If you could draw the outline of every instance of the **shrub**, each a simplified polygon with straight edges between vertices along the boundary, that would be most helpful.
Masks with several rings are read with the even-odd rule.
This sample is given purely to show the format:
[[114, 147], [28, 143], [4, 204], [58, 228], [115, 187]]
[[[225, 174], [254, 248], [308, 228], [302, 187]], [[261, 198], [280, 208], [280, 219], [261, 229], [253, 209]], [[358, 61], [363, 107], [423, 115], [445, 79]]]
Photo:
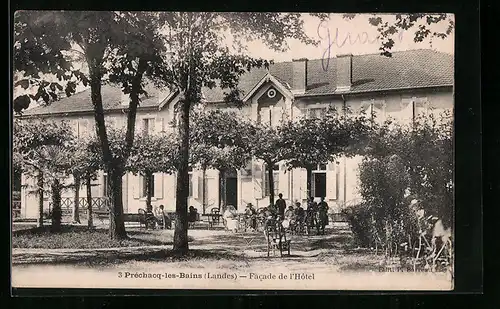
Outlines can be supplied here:
[[21, 200], [21, 192], [19, 191], [13, 191], [12, 194], [12, 199], [13, 201], [17, 201]]
[[342, 212], [350, 226], [356, 245], [363, 247], [369, 247], [373, 246], [374, 242], [373, 234], [372, 229], [372, 222], [370, 210], [365, 203], [355, 204], [357, 205], [348, 206], [340, 211]]
[[451, 225], [453, 221], [453, 173], [452, 124], [450, 115], [442, 114], [439, 121], [432, 114], [417, 119], [411, 128], [387, 123], [381, 126], [371, 142], [369, 154], [360, 165], [360, 193], [363, 199], [363, 204], [348, 208], [347, 214], [357, 241], [365, 246], [380, 245], [385, 249], [386, 257], [399, 257], [402, 264], [408, 258], [413, 259], [413, 270], [419, 265], [429, 269], [437, 269], [439, 265], [450, 267], [452, 258]]

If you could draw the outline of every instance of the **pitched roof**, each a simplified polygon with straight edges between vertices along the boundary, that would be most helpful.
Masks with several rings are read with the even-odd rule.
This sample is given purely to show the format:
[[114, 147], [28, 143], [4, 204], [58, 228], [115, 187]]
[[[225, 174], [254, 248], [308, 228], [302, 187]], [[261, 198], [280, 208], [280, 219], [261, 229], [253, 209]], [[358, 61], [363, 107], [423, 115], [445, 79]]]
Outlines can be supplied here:
[[[90, 89], [86, 89], [69, 97], [65, 97], [46, 106], [40, 106], [29, 109], [23, 112], [23, 115], [54, 114], [61, 113], [87, 112], [93, 111], [93, 108], [90, 95]], [[121, 88], [118, 86], [107, 84], [102, 86], [101, 91], [104, 111], [119, 110], [127, 107], [121, 104], [123, 94]], [[151, 85], [145, 86], [148, 95], [141, 98], [140, 107], [157, 107], [160, 103], [158, 90]]]
[[[427, 49], [393, 52], [392, 57], [386, 57], [379, 54], [354, 55], [352, 59], [352, 87], [349, 93], [371, 92], [389, 90], [433, 87], [452, 86], [454, 78], [454, 60], [452, 55]], [[335, 94], [336, 84], [336, 58], [328, 59], [315, 59], [307, 61], [307, 88], [303, 96]], [[92, 111], [89, 89], [68, 98], [61, 99], [47, 107], [41, 107], [28, 110], [24, 114], [39, 114], [84, 111]], [[268, 72], [265, 68], [256, 68], [241, 76], [239, 85], [244, 97]], [[280, 62], [270, 66], [269, 73], [284, 85], [292, 85], [292, 62]], [[120, 108], [121, 91], [119, 87], [103, 86], [102, 91], [104, 109], [109, 110]], [[205, 88], [203, 92], [207, 102], [219, 102], [223, 101], [226, 90], [218, 88], [211, 89]], [[160, 106], [157, 93], [150, 91], [151, 96], [142, 102], [140, 106]]]

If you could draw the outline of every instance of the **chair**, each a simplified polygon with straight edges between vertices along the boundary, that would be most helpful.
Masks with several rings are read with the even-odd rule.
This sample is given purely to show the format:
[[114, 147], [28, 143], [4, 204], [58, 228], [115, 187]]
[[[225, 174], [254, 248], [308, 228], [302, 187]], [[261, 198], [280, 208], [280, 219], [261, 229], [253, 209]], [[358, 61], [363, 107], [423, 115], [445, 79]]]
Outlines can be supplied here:
[[279, 250], [281, 258], [283, 256], [283, 252], [286, 251], [289, 256], [290, 254], [290, 242], [292, 241], [287, 239], [285, 231], [279, 220], [269, 219], [266, 223], [265, 230], [265, 234], [267, 242], [267, 255], [269, 258], [271, 250], [274, 256], [276, 255], [276, 251]]
[[216, 208], [212, 208], [210, 212], [209, 221], [209, 228], [213, 227], [215, 225], [219, 225], [220, 223], [220, 209]]

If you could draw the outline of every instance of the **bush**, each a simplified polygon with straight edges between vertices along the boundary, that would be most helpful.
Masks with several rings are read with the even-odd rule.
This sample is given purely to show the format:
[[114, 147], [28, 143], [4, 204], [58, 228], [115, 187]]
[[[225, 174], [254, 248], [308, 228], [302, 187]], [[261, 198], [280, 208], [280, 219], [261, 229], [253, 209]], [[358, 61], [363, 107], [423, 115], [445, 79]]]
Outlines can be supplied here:
[[419, 265], [429, 269], [437, 269], [437, 264], [451, 266], [452, 253], [451, 232], [451, 225], [453, 221], [453, 174], [452, 123], [445, 113], [439, 122], [434, 116], [425, 116], [416, 120], [413, 127], [407, 127], [387, 123], [378, 128], [378, 133], [374, 135], [370, 147], [370, 153], [360, 165], [360, 192], [364, 203], [348, 208], [346, 213], [357, 242], [365, 246], [381, 245], [385, 250], [386, 258], [399, 257], [402, 263], [408, 258], [413, 259], [413, 270]]
[[349, 206], [341, 210], [342, 213], [345, 217], [350, 226], [356, 245], [363, 247], [371, 247], [374, 245], [374, 241], [372, 227], [373, 222], [372, 221], [371, 214], [370, 210], [365, 203], [361, 203], [355, 205]]
[[20, 201], [21, 199], [21, 192], [19, 191], [13, 191], [12, 194], [12, 200], [15, 201]]

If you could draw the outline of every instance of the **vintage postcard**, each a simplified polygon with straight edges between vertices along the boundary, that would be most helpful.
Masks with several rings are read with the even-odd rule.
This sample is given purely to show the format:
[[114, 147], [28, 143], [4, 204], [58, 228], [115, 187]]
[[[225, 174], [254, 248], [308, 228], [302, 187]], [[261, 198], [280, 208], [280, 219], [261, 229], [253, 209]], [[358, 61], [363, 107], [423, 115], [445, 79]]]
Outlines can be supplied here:
[[333, 13], [17, 11], [14, 20], [13, 148], [12, 157], [12, 288], [84, 288], [254, 290], [430, 290], [449, 291], [454, 289], [454, 168], [453, 143], [454, 73], [454, 15], [446, 13], [356, 14]]

